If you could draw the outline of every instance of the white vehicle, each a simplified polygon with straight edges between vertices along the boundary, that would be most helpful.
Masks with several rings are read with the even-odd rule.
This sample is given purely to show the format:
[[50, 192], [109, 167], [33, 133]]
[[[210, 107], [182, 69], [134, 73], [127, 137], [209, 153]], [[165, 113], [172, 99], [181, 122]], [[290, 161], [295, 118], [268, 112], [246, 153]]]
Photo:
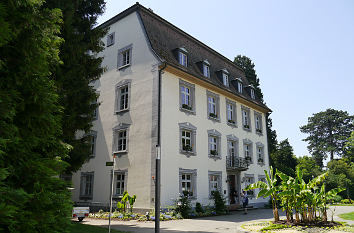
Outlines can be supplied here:
[[89, 207], [74, 207], [72, 213], [72, 218], [76, 218], [77, 217], [80, 222], [86, 217], [88, 217], [89, 213]]

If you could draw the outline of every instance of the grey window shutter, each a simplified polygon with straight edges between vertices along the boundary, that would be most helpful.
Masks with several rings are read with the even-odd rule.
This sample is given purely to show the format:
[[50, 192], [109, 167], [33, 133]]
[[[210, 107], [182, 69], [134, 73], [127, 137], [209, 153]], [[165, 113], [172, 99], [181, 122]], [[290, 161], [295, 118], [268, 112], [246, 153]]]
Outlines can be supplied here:
[[118, 51], [118, 68], [122, 66], [123, 64], [123, 60], [122, 51]]
[[114, 152], [118, 151], [118, 132], [115, 130], [113, 130], [113, 144], [112, 142], [113, 147], [112, 151]]
[[85, 178], [85, 177], [83, 173], [81, 173], [80, 182], [80, 195], [83, 195], [83, 189], [84, 183], [83, 185], [84, 181], [83, 179]]
[[116, 87], [115, 90], [115, 99], [114, 112], [115, 114], [118, 110], [119, 112], [119, 100], [120, 102], [119, 98], [119, 94], [120, 90], [119, 92], [119, 87]]
[[129, 64], [132, 65], [132, 47], [130, 47], [129, 50]]

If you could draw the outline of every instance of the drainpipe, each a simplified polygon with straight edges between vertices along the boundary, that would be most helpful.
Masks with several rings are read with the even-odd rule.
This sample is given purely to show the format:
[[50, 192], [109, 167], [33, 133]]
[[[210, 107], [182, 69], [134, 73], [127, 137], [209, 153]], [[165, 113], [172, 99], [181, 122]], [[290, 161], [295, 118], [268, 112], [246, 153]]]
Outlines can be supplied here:
[[161, 89], [162, 71], [166, 68], [167, 64], [164, 62], [162, 68], [159, 68], [158, 75], [158, 130], [157, 135], [156, 156], [156, 162], [155, 193], [155, 233], [159, 233], [160, 231], [160, 195], [161, 189], [160, 191], [161, 184], [160, 186], [161, 180], [161, 128]]

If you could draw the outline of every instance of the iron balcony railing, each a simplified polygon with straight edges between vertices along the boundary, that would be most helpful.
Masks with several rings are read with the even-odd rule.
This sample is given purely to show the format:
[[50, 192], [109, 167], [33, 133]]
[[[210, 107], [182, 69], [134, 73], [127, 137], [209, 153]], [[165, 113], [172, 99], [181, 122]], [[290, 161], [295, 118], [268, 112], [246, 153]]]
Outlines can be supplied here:
[[248, 168], [248, 161], [244, 158], [237, 157], [231, 156], [227, 156], [226, 159], [226, 168], [228, 169], [243, 170], [247, 170]]

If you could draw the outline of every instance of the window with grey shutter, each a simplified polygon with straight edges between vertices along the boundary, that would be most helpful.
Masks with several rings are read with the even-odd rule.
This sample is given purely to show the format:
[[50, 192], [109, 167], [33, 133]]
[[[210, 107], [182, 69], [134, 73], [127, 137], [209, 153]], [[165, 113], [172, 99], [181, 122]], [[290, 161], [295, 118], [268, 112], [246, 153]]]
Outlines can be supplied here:
[[115, 42], [115, 32], [108, 34], [107, 37], [107, 47], [108, 47], [114, 44]]
[[226, 111], [227, 123], [228, 125], [236, 127], [237, 125], [236, 108], [236, 104], [235, 102], [228, 99], [226, 99]]
[[253, 145], [252, 141], [251, 141], [248, 139], [244, 139], [243, 142], [244, 156], [247, 162], [248, 161], [251, 165], [253, 162]]
[[250, 112], [250, 108], [243, 106], [241, 106], [242, 118], [243, 129], [247, 131], [251, 131], [251, 127]]
[[259, 113], [255, 111], [254, 114], [255, 122], [255, 126], [256, 132], [257, 134], [262, 135], [263, 131], [262, 120], [262, 113]]
[[132, 63], [132, 49], [133, 45], [132, 44], [120, 49], [119, 48], [118, 55], [118, 69], [122, 69], [126, 67], [131, 65]]
[[115, 171], [114, 184], [114, 196], [117, 197], [122, 197], [123, 193], [127, 190], [127, 182], [128, 170], [117, 170]]
[[189, 197], [194, 198], [198, 197], [197, 196], [197, 183], [196, 185], [197, 177], [197, 169], [187, 169], [179, 168], [179, 189], [180, 195], [183, 195], [185, 191], [186, 192], [188, 193]]
[[185, 154], [187, 157], [196, 155], [196, 132], [197, 128], [193, 125], [191, 123], [185, 122], [183, 123], [179, 123], [180, 137], [180, 152], [181, 154]]
[[216, 121], [220, 121], [220, 99], [219, 95], [211, 92], [207, 90], [206, 94], [207, 96], [207, 113], [208, 119], [210, 119]]
[[179, 82], [180, 91], [179, 89], [180, 99], [180, 110], [185, 112], [188, 114], [193, 114], [197, 113], [195, 111], [195, 85], [180, 79]]
[[88, 138], [88, 142], [90, 146], [90, 157], [95, 157], [96, 153], [96, 145], [97, 135], [97, 131], [91, 131], [86, 135]]
[[219, 191], [222, 196], [222, 172], [220, 171], [208, 171], [209, 191], [209, 197], [213, 196], [211, 194], [212, 191]]
[[222, 158], [221, 153], [221, 133], [214, 129], [206, 131], [208, 132], [208, 156], [216, 160], [216, 159], [220, 159]]
[[80, 195], [79, 197], [80, 199], [91, 200], [93, 196], [94, 175], [94, 172], [81, 172], [80, 183]]
[[129, 79], [124, 79], [126, 80], [122, 80], [116, 85], [115, 90], [115, 105], [114, 110], [115, 108], [115, 114], [118, 114], [129, 110], [130, 106], [131, 98], [131, 80]]
[[112, 152], [113, 154], [126, 153], [128, 152], [128, 145], [129, 139], [128, 141], [129, 135], [129, 124], [125, 124], [121, 123], [121, 124], [113, 128], [113, 135]]

